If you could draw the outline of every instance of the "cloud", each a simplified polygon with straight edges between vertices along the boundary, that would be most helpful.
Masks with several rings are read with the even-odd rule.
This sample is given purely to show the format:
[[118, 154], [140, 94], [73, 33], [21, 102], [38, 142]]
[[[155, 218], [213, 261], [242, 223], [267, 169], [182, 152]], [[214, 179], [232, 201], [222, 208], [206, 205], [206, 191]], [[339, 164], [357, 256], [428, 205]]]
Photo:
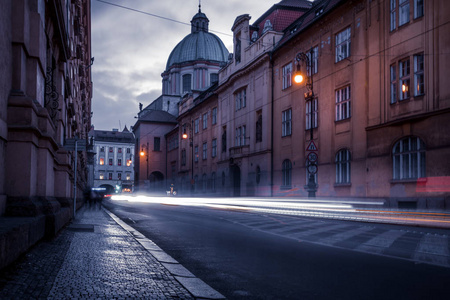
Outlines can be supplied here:
[[[91, 31], [92, 35], [92, 54], [96, 59], [91, 69], [92, 73], [94, 90], [93, 103], [93, 123], [97, 129], [111, 130], [113, 128], [119, 128], [119, 119], [122, 129], [125, 124], [129, 127], [135, 123], [134, 117], [137, 113], [139, 102], [143, 103], [144, 107], [161, 95], [161, 74], [165, 69], [168, 57], [175, 46], [186, 36], [191, 32], [190, 26], [107, 4], [93, 0], [92, 5]], [[262, 5], [260, 0], [228, 0], [226, 1], [202, 1], [202, 10], [207, 16], [210, 21], [210, 30], [222, 39], [228, 50], [232, 52], [232, 36], [231, 28], [237, 16], [246, 13], [254, 16], [251, 21], [255, 21], [259, 16], [274, 4], [269, 3]], [[146, 0], [106, 0], [116, 4], [189, 24], [192, 18], [198, 11], [198, 2], [181, 0], [150, 1]]]

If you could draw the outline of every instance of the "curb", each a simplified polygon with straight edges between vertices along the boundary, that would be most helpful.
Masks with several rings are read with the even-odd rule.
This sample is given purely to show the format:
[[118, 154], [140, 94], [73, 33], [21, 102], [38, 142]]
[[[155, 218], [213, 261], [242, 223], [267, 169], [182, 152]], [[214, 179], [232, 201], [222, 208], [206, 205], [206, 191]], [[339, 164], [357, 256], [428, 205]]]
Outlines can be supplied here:
[[166, 268], [183, 287], [197, 299], [226, 299], [223, 295], [218, 292], [194, 275], [177, 261], [165, 252], [157, 245], [138, 231], [121, 220], [121, 219], [104, 207], [102, 207], [105, 212], [119, 225], [128, 232], [158, 261]]

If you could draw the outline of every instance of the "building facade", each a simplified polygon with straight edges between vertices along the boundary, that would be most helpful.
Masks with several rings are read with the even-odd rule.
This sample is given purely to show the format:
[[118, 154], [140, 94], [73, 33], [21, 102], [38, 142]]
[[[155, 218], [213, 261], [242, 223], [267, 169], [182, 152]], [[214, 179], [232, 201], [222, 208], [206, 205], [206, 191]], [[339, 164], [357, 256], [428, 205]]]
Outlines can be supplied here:
[[[91, 124], [91, 108], [92, 86], [90, 68], [91, 64], [90, 1], [84, 0], [63, 1], [55, 0], [17, 0], [0, 2], [0, 30], [2, 37], [0, 42], [1, 60], [0, 89], [0, 215], [11, 217], [32, 217], [28, 232], [23, 231], [23, 235], [16, 237], [17, 245], [1, 245], [6, 252], [2, 259], [16, 257], [45, 235], [52, 236], [72, 218], [75, 210], [83, 203], [83, 191], [87, 182], [87, 157], [85, 149]], [[71, 145], [75, 139], [81, 140], [79, 152], [75, 152]]]
[[[230, 61], [219, 70], [219, 82], [214, 92], [217, 102], [217, 127], [213, 130], [207, 127], [203, 133], [201, 123], [197, 133], [196, 121], [216, 106], [215, 100], [199, 101], [195, 97], [180, 104], [179, 129], [180, 133], [179, 150], [180, 170], [181, 179], [191, 174], [194, 184], [202, 183], [203, 173], [199, 166], [216, 177], [214, 190], [217, 195], [252, 195], [305, 197], [309, 195], [308, 182], [315, 187], [317, 196], [324, 197], [383, 198], [389, 207], [450, 208], [449, 187], [450, 166], [447, 159], [450, 149], [448, 129], [449, 93], [446, 85], [448, 58], [444, 55], [450, 46], [449, 40], [445, 38], [450, 31], [448, 24], [449, 5], [441, 1], [344, 1], [323, 0], [312, 2], [298, 0], [294, 8], [291, 1], [280, 1], [250, 26], [250, 15], [237, 16], [233, 26], [234, 52]], [[207, 149], [217, 139], [217, 156], [214, 160], [196, 161], [198, 154], [201, 158], [204, 143]], [[192, 145], [194, 157], [194, 166], [189, 166], [190, 144], [181, 138], [187, 124], [194, 128]], [[302, 69], [306, 83], [293, 83], [293, 75]], [[195, 192], [203, 191], [195, 185]], [[192, 105], [186, 110], [183, 105]]]
[[92, 130], [90, 134], [95, 154], [94, 161], [94, 175], [93, 188], [105, 188], [108, 194], [116, 193], [129, 192], [130, 193], [134, 191], [134, 171], [135, 149], [135, 139], [133, 134], [125, 127], [121, 133], [116, 128], [111, 131], [97, 130]]
[[[450, 28], [447, 23], [450, 6], [442, 1], [317, 1], [312, 9], [289, 27], [274, 53], [274, 72], [282, 75], [274, 79], [274, 179], [275, 194], [282, 195], [307, 196], [304, 186], [308, 181], [308, 172], [306, 166], [310, 163], [306, 149], [311, 141], [310, 128], [313, 128], [313, 141], [316, 146], [318, 172], [313, 175], [317, 186], [317, 196], [375, 198], [385, 198], [388, 205], [428, 208], [448, 207], [448, 179], [450, 168], [448, 160], [450, 146], [448, 130], [449, 108], [449, 91], [442, 80], [448, 76], [448, 59], [443, 53], [449, 49], [450, 41], [440, 38], [450, 33]], [[298, 64], [306, 70], [313, 85], [313, 98], [304, 98], [308, 90], [303, 83], [298, 85], [289, 80]], [[309, 58], [310, 66], [297, 59], [299, 53], [305, 53]]]

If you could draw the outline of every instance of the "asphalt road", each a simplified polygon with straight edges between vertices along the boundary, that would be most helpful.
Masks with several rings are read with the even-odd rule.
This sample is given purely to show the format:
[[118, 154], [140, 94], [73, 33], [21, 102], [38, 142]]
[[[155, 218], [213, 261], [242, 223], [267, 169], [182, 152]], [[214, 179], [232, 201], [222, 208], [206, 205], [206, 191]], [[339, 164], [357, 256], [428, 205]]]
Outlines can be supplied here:
[[[421, 264], [407, 260], [365, 253], [317, 244], [272, 233], [264, 230], [271, 228], [282, 229], [284, 222], [275, 216], [190, 207], [155, 204], [131, 203], [124, 201], [107, 201], [106, 206], [113, 212], [157, 244], [165, 251], [198, 277], [229, 299], [428, 299], [442, 299], [450, 297], [450, 268]], [[327, 221], [329, 226], [344, 226], [351, 222], [337, 221]], [[245, 226], [239, 220], [254, 219], [253, 226]]]

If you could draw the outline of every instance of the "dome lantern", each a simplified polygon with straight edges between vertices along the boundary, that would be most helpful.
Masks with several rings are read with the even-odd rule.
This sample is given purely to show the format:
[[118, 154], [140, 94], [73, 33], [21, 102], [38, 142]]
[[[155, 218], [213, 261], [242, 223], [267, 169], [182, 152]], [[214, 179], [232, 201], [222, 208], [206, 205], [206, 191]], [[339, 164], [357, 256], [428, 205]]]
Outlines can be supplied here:
[[196, 33], [201, 31], [206, 32], [208, 32], [209, 22], [209, 20], [204, 13], [201, 12], [201, 5], [199, 5], [199, 9], [197, 14], [195, 15], [191, 21], [191, 33]]

